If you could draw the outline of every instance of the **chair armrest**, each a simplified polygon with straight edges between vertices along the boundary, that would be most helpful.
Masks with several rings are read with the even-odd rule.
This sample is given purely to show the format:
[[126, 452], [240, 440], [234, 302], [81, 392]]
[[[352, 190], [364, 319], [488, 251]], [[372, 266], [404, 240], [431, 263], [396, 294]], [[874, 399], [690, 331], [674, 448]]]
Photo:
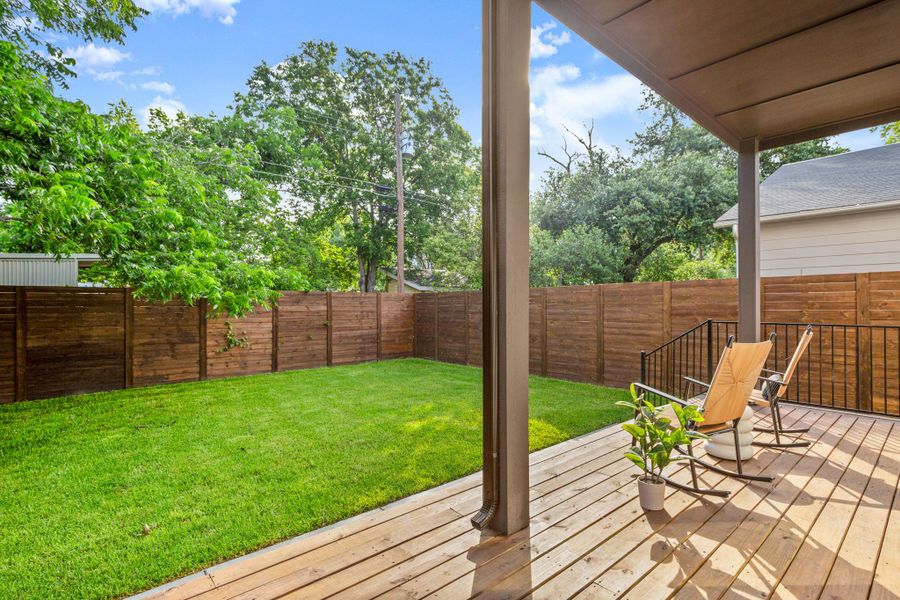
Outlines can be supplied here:
[[687, 376], [683, 376], [684, 379], [690, 383], [702, 386], [706, 388], [710, 388], [710, 384], [694, 378]]
[[773, 374], [784, 375], [784, 373], [780, 371], [768, 369], [763, 368], [762, 371], [768, 373]]
[[636, 389], [659, 396], [671, 402], [674, 402], [682, 406], [686, 406], [689, 404], [684, 400], [641, 383], [635, 383], [634, 385]]
[[758, 376], [758, 382], [772, 384], [780, 386], [785, 383], [781, 380], [775, 379], [774, 377], [770, 377]]

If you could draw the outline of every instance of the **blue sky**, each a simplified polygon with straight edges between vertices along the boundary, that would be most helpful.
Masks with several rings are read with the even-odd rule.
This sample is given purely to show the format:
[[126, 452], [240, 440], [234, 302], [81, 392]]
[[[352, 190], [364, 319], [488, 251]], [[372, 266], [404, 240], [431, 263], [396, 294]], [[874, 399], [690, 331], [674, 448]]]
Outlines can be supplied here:
[[[236, 90], [241, 90], [253, 67], [262, 61], [277, 62], [306, 39], [324, 39], [348, 46], [380, 52], [394, 50], [430, 59], [462, 111], [462, 123], [476, 140], [480, 140], [481, 1], [477, 0], [334, 0], [326, 3], [307, 0], [137, 0], [152, 11], [128, 37], [125, 46], [63, 44], [79, 62], [79, 74], [64, 95], [86, 101], [95, 111], [103, 111], [108, 104], [124, 98], [141, 117], [150, 106], [195, 113], [224, 112]], [[644, 122], [639, 111], [641, 84], [534, 5], [533, 12], [531, 84], [532, 118], [532, 187], [549, 163], [536, 152], [543, 148], [555, 153], [563, 142], [564, 126], [577, 129], [584, 123], [595, 120], [595, 135], [606, 147], [619, 146], [627, 151], [627, 141]], [[877, 135], [865, 130], [839, 136], [840, 143], [855, 150], [880, 145]]]

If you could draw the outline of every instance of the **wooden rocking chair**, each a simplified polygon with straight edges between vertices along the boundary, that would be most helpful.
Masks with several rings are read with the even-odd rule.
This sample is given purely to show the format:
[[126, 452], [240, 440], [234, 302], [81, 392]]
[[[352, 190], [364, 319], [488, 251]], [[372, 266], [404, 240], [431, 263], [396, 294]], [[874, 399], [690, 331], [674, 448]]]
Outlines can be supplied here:
[[782, 425], [779, 402], [786, 392], [802, 358], [808, 347], [813, 336], [813, 326], [809, 324], [800, 338], [794, 353], [784, 372], [763, 369], [767, 376], [760, 378], [763, 384], [761, 389], [752, 391], [750, 399], [751, 405], [769, 407], [772, 428], [754, 426], [754, 431], [774, 434], [775, 442], [754, 441], [754, 445], [766, 447], [781, 448], [804, 447], [809, 446], [810, 442], [800, 440], [782, 441], [781, 436], [785, 434], [802, 434], [808, 432], [809, 428], [803, 428], [785, 429]]
[[[734, 343], [734, 336], [730, 336], [706, 392], [689, 399], [683, 399], [639, 383], [633, 385], [646, 396], [657, 396], [669, 402], [684, 406], [702, 404], [703, 421], [699, 423], [689, 422], [684, 425], [691, 430], [710, 436], [732, 432], [734, 439], [737, 471], [732, 471], [700, 459], [694, 456], [691, 443], [684, 450], [688, 456], [692, 485], [686, 485], [664, 477], [670, 485], [693, 493], [727, 497], [731, 492], [720, 490], [699, 488], [696, 465], [726, 476], [752, 481], [772, 482], [774, 477], [768, 476], [744, 474], [742, 469], [738, 428], [752, 391], [755, 387], [773, 343], [769, 340], [758, 343]], [[669, 405], [663, 413], [674, 424], [680, 423], [677, 414]]]

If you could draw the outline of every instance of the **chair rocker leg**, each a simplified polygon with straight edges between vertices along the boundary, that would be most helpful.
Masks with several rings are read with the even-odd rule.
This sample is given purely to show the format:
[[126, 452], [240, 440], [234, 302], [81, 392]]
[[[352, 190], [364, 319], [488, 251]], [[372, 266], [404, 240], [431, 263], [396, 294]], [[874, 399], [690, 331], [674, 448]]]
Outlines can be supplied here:
[[720, 490], [700, 488], [695, 485], [684, 484], [673, 480], [665, 476], [660, 476], [667, 484], [687, 492], [696, 494], [723, 497], [727, 497], [732, 493], [727, 490]]
[[774, 481], [774, 477], [770, 476], [754, 475], [742, 473], [725, 469], [697, 458], [689, 458], [694, 462], [711, 471], [727, 476], [750, 481], [770, 482]]
[[769, 442], [753, 441], [752, 446], [775, 448], [797, 448], [808, 447], [811, 443], [808, 441], [784, 442]]

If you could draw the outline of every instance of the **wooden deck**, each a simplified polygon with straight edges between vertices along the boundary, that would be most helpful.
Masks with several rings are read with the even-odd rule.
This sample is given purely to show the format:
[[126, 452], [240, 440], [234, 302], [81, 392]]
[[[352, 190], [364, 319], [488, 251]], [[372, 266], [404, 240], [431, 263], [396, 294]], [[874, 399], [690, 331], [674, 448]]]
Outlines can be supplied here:
[[[807, 438], [817, 440], [810, 448], [785, 451], [759, 449], [746, 470], [776, 475], [774, 484], [746, 484], [707, 473], [706, 484], [732, 490], [730, 499], [700, 498], [670, 489], [665, 511], [645, 514], [637, 503], [633, 469], [621, 456], [628, 437], [613, 426], [531, 455], [531, 528], [504, 539], [473, 531], [468, 520], [480, 504], [480, 475], [471, 476], [219, 566], [143, 594], [153, 598], [470, 598], [687, 598], [897, 598], [900, 591], [900, 421], [796, 407], [785, 410], [785, 425], [797, 422], [813, 425]], [[688, 479], [681, 465], [674, 477]]]

